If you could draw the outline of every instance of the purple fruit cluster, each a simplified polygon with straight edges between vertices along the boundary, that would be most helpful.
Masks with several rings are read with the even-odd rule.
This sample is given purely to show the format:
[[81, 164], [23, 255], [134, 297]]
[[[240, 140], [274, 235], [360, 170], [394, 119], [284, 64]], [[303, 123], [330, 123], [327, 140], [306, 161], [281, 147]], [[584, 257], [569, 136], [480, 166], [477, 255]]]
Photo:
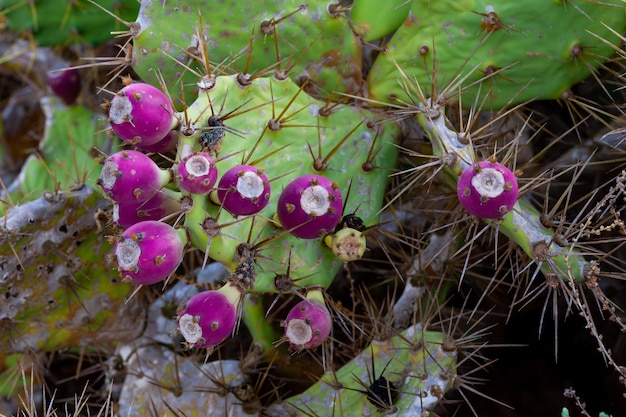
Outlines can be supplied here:
[[[157, 284], [174, 274], [182, 262], [189, 232], [193, 226], [177, 228], [168, 223], [168, 219], [180, 219], [187, 206], [182, 201], [195, 203], [207, 199], [235, 217], [253, 216], [268, 208], [273, 191], [268, 175], [256, 166], [241, 164], [220, 172], [220, 163], [215, 150], [205, 147], [200, 140], [195, 148], [178, 130], [180, 114], [175, 113], [167, 95], [152, 86], [141, 83], [128, 83], [109, 103], [109, 119], [113, 132], [123, 140], [126, 149], [116, 152], [104, 159], [98, 182], [105, 195], [114, 202], [113, 220], [122, 231], [116, 240], [115, 255], [118, 269], [124, 280], [143, 285]], [[300, 239], [321, 239], [334, 232], [342, 216], [343, 198], [337, 184], [322, 175], [308, 174], [291, 179], [281, 190], [274, 211], [278, 222], [287, 232]], [[247, 287], [230, 280], [220, 289], [200, 292], [180, 308], [178, 316], [179, 331], [189, 347], [212, 348], [220, 344], [234, 331], [239, 315], [239, 305]], [[307, 292], [307, 298], [292, 309], [285, 321], [285, 340], [295, 349], [315, 348], [329, 337], [332, 321], [319, 290]], [[333, 243], [345, 261], [361, 258], [365, 243], [356, 240], [357, 245], [334, 239]], [[165, 154], [176, 150], [176, 156], [168, 169], [162, 165], [173, 158]], [[155, 158], [154, 153], [164, 154], [165, 158]], [[254, 274], [246, 269], [241, 275]], [[271, 212], [263, 214], [267, 218], [273, 217]]]

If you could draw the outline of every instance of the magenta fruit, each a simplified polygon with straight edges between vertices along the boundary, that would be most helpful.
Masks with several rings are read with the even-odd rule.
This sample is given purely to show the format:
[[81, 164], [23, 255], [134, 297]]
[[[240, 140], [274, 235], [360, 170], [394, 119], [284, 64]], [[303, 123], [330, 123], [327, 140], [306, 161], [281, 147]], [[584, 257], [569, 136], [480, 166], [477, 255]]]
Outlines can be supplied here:
[[518, 184], [514, 173], [502, 164], [489, 161], [482, 161], [467, 167], [460, 177], [457, 186], [457, 192], [459, 200], [465, 209], [470, 213], [480, 218], [491, 219], [501, 218], [512, 209], [518, 198]]
[[202, 292], [195, 295], [179, 310], [178, 319], [179, 331], [185, 340], [188, 347], [207, 348], [213, 348], [221, 343], [232, 334], [236, 324], [238, 315], [238, 307], [242, 296], [241, 291], [227, 284], [218, 290], [211, 290]]
[[292, 348], [301, 349], [313, 348], [320, 345], [329, 337], [332, 326], [332, 320], [329, 312], [323, 300], [323, 297], [320, 290], [313, 290], [308, 293], [306, 299], [295, 305], [289, 312], [285, 320], [284, 327], [284, 339], [289, 342]]
[[333, 230], [341, 218], [342, 208], [342, 197], [337, 185], [328, 178], [313, 174], [309, 174], [297, 178], [288, 184], [279, 197], [277, 207], [277, 215], [281, 225], [295, 236], [306, 239], [315, 239]]
[[47, 79], [48, 84], [55, 95], [62, 99], [65, 104], [69, 106], [74, 104], [81, 90], [81, 77], [78, 69], [72, 68], [68, 68], [64, 69], [60, 69], [48, 72]]
[[177, 181], [180, 188], [194, 194], [204, 194], [209, 192], [213, 187], [217, 180], [218, 172], [213, 160], [209, 154], [203, 152], [200, 152], [184, 157], [177, 167]]
[[152, 145], [162, 140], [177, 124], [177, 120], [174, 116], [173, 108], [167, 96], [157, 88], [145, 83], [133, 83], [126, 86], [112, 98], [109, 108], [109, 117], [112, 129], [122, 140], [134, 144], [146, 146]]
[[108, 157], [105, 161], [99, 178], [97, 182], [102, 188], [105, 194], [117, 203], [124, 204], [134, 204], [144, 202], [152, 197], [172, 179], [169, 171], [161, 170], [152, 159], [140, 152], [131, 150], [123, 150]]
[[123, 204], [115, 203], [113, 209], [113, 219], [114, 223], [123, 228], [127, 228], [142, 221], [153, 220], [160, 220], [166, 216], [181, 210], [181, 205], [179, 199], [179, 193], [164, 188], [146, 201], [139, 203]]
[[187, 242], [186, 230], [182, 229], [176, 229], [165, 223], [157, 221], [145, 221], [132, 225], [122, 233], [120, 240], [116, 243], [115, 254], [119, 272], [124, 280], [129, 280], [137, 284], [150, 285], [164, 280], [178, 268], [183, 258], [184, 248]]
[[229, 212], [235, 216], [256, 214], [260, 211], [268, 204], [271, 190], [269, 181], [266, 175], [257, 168], [249, 165], [238, 165], [225, 172], [219, 182], [217, 193], [218, 198], [222, 206]]
[[148, 145], [141, 143], [135, 144], [136, 148], [142, 151], [150, 153], [164, 153], [171, 152], [177, 149], [179, 138], [178, 130], [171, 130], [164, 138], [154, 144]]

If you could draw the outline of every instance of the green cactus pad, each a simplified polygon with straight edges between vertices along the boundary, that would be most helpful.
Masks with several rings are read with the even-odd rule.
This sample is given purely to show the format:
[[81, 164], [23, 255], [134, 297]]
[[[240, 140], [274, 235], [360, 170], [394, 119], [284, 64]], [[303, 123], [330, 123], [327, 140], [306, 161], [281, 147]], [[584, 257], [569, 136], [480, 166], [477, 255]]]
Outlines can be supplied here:
[[[86, 184], [93, 187], [101, 169], [95, 158], [95, 147], [103, 152], [107, 150], [109, 141], [105, 133], [99, 130], [98, 116], [85, 107], [79, 105], [67, 107], [62, 104], [60, 99], [53, 97], [45, 97], [42, 101], [42, 107], [46, 116], [46, 131], [36, 154], [29, 156], [21, 170], [19, 177], [9, 188], [11, 192], [10, 201], [16, 204], [22, 203], [38, 198], [46, 191], [65, 190], [78, 185]], [[0, 204], [0, 215], [4, 214], [9, 205]]]
[[[255, 259], [256, 280], [253, 291], [266, 292], [278, 292], [273, 283], [275, 275], [289, 273], [299, 286], [316, 285], [327, 287], [342, 264], [323, 243], [321, 238], [304, 240], [285, 233], [272, 219], [276, 211], [276, 202], [281, 191], [288, 182], [301, 175], [314, 173], [325, 176], [338, 184], [344, 199], [344, 214], [355, 213], [368, 225], [376, 225], [388, 178], [395, 165], [397, 152], [393, 143], [398, 132], [396, 124], [377, 125], [377, 115], [351, 107], [334, 105], [327, 116], [319, 116], [325, 112], [325, 104], [305, 95], [291, 80], [279, 81], [268, 78], [256, 79], [248, 86], [242, 88], [234, 77], [217, 77], [215, 88], [203, 94], [185, 111], [188, 120], [198, 120], [198, 129], [206, 129], [212, 110], [219, 116], [225, 116], [224, 123], [226, 130], [216, 167], [221, 174], [246, 159], [265, 173], [270, 180], [272, 192], [269, 204], [257, 215], [236, 220], [228, 213], [203, 198], [197, 198], [195, 208], [185, 217], [185, 225], [190, 229], [194, 245], [201, 250], [206, 250], [209, 239], [199, 226], [208, 215], [217, 220], [222, 227], [217, 236], [211, 238], [209, 256], [234, 270], [240, 260], [236, 247], [242, 243], [257, 244], [273, 237], [277, 239], [259, 247]], [[180, 149], [199, 149], [198, 140], [201, 130], [190, 136], [181, 135]], [[317, 158], [321, 147], [321, 159], [326, 159], [326, 168], [319, 172], [314, 169], [312, 151]], [[238, 115], [228, 118], [227, 114], [234, 110]]]
[[[180, 98], [181, 84], [193, 86], [185, 91], [186, 97], [193, 99], [192, 91], [198, 77], [178, 63], [183, 63], [204, 76], [206, 70], [205, 63], [192, 59], [192, 55], [200, 57], [202, 48], [198, 38], [200, 28], [203, 34], [209, 61], [217, 68], [210, 71], [220, 74], [243, 72], [250, 74], [266, 73], [286, 69], [289, 77], [303, 76], [314, 81], [309, 87], [315, 90], [321, 89], [328, 93], [336, 90], [354, 94], [361, 88], [361, 45], [346, 19], [332, 16], [327, 10], [328, 1], [262, 1], [243, 3], [237, 0], [218, 2], [195, 0], [191, 1], [143, 1], [136, 22], [140, 29], [133, 39], [133, 69], [147, 82], [158, 85], [157, 71], [170, 83], [170, 93]], [[275, 25], [266, 26], [263, 22], [275, 21]]]
[[0, 240], [0, 289], [4, 299], [0, 307], [0, 355], [19, 352], [51, 351], [90, 344], [103, 346], [134, 336], [140, 328], [131, 317], [139, 317], [140, 302], [124, 304], [124, 300], [132, 287], [118, 282], [117, 274], [106, 260], [112, 246], [97, 226], [95, 216], [103, 201], [87, 185], [69, 192], [47, 193], [43, 197], [12, 209], [0, 221], [2, 225]]
[[[112, 31], [121, 31], [127, 29], [119, 22], [96, 6], [85, 0], [72, 1], [62, 0], [38, 0], [34, 1], [14, 0], [0, 0], [0, 19], [4, 18], [8, 28], [19, 33], [26, 31], [31, 33], [40, 46], [57, 46], [63, 44], [86, 43], [97, 45], [110, 39]], [[139, 6], [136, 0], [98, 0], [97, 3], [105, 9], [117, 15], [125, 21], [132, 20], [137, 13]]]
[[355, 25], [355, 29], [362, 37], [364, 41], [369, 42], [383, 37], [390, 34], [398, 28], [406, 18], [411, 8], [413, 0], [354, 0], [350, 15], [350, 19]]
[[535, 99], [556, 99], [574, 84], [588, 77], [592, 70], [611, 57], [621, 40], [611, 30], [621, 34], [626, 28], [625, 4], [620, 0], [602, 2], [576, 1], [517, 2], [511, 1], [433, 1], [419, 0], [414, 2], [409, 16], [386, 46], [386, 51], [378, 56], [367, 79], [371, 99], [385, 103], [410, 102], [418, 100], [413, 92], [407, 93], [402, 84], [418, 84], [427, 96], [432, 86], [446, 97], [457, 96], [461, 87], [464, 106], [473, 106], [478, 95], [479, 104], [485, 98], [487, 108], [497, 109], [509, 103], [517, 103]]
[[[375, 341], [352, 360], [336, 372], [326, 374], [314, 385], [303, 393], [285, 400], [282, 404], [271, 407], [269, 416], [290, 416], [313, 415], [323, 417], [337, 416], [346, 417], [391, 415], [414, 416], [426, 415], [452, 386], [456, 371], [456, 351], [447, 351], [442, 348], [445, 335], [438, 332], [426, 331], [418, 324], [407, 329], [400, 335], [395, 336], [384, 342]], [[391, 392], [385, 389], [372, 391], [367, 389], [382, 376], [389, 384], [384, 384]]]

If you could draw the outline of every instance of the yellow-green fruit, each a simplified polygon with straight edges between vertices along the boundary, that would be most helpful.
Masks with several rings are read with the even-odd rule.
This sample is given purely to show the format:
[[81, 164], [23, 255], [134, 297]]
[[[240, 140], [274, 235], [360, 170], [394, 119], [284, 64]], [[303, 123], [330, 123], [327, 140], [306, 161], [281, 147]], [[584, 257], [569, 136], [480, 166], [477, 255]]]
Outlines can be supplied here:
[[346, 262], [355, 261], [361, 259], [366, 250], [366, 239], [362, 232], [351, 228], [344, 228], [336, 232], [328, 235], [324, 239], [325, 244], [330, 248], [335, 256], [339, 259]]

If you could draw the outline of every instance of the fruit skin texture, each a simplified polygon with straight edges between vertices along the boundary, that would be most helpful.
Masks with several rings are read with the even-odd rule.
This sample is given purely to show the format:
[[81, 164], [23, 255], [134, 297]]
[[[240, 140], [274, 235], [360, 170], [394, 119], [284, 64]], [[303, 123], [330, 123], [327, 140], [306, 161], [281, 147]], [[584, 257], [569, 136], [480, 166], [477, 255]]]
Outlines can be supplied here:
[[282, 226], [286, 229], [294, 229], [290, 232], [295, 236], [304, 239], [315, 239], [333, 230], [341, 218], [342, 206], [342, 197], [337, 185], [327, 178], [316, 174], [307, 174], [293, 180], [286, 186], [279, 198], [277, 206], [277, 216]]
[[107, 196], [116, 202], [123, 204], [140, 203], [146, 201], [155, 195], [170, 179], [170, 174], [166, 171], [161, 170], [151, 158], [141, 152], [130, 150], [124, 150], [109, 156], [104, 162], [98, 182]]
[[173, 108], [168, 97], [156, 87], [145, 83], [133, 83], [124, 87], [112, 98], [109, 109], [109, 117], [112, 129], [122, 140], [131, 143], [146, 146], [152, 145], [164, 139], [176, 124], [176, 120], [173, 114]]
[[458, 181], [457, 188], [457, 194], [460, 202], [468, 212], [478, 217], [488, 219], [497, 219], [502, 217], [512, 209], [518, 198], [518, 187], [517, 180], [513, 172], [504, 165], [486, 160], [476, 163], [465, 169]]
[[175, 271], [182, 261], [185, 247], [187, 240], [184, 230], [176, 229], [165, 223], [158, 221], [143, 221], [132, 226], [124, 231], [116, 245], [115, 253], [119, 271], [123, 279], [132, 281], [137, 284], [149, 285], [162, 281]]
[[195, 295], [187, 302], [179, 312], [178, 316], [179, 330], [190, 347], [205, 348], [212, 348], [218, 345], [231, 335], [236, 324], [237, 318], [238, 297], [229, 297], [229, 292], [238, 291], [227, 285], [218, 290], [211, 290], [202, 292]]
[[[253, 166], [247, 165], [238, 165], [225, 172], [220, 180], [217, 193], [219, 200], [225, 209], [234, 215], [250, 215], [255, 214], [262, 210], [268, 204], [271, 190], [269, 181], [266, 175]], [[237, 186], [241, 186], [244, 193], [251, 194], [259, 194], [252, 196], [243, 194], [238, 190]], [[259, 190], [261, 184], [263, 188]]]
[[313, 348], [322, 344], [329, 337], [332, 326], [332, 320], [328, 310], [323, 301], [316, 299], [307, 299], [300, 302], [293, 307], [288, 314], [285, 320], [285, 338], [290, 344], [292, 348], [301, 349], [306, 349]]

